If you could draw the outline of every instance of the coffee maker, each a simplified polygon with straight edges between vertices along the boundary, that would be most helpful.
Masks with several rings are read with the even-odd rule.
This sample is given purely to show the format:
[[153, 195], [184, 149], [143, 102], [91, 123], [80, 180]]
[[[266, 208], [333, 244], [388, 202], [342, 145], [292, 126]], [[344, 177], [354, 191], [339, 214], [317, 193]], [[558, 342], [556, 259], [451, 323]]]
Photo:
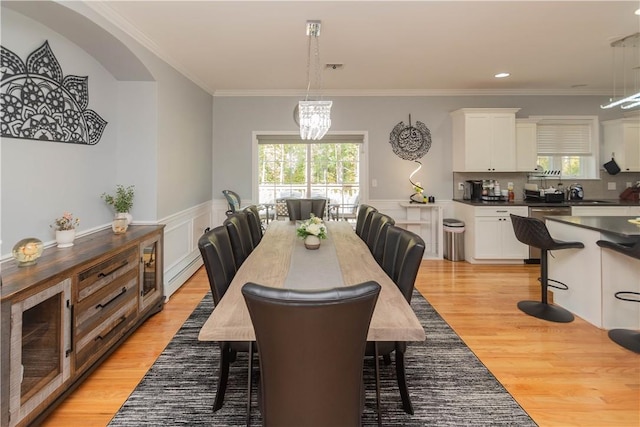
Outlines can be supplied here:
[[464, 182], [464, 187], [463, 200], [482, 201], [483, 182], [482, 180], [468, 180]]

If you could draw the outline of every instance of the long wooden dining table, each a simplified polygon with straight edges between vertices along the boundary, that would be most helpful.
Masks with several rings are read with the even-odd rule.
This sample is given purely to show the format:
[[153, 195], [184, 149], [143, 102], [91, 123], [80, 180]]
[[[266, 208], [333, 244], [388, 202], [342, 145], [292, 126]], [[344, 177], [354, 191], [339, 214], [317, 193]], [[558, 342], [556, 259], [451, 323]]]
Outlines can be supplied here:
[[279, 288], [306, 289], [329, 288], [352, 285], [372, 280], [381, 284], [381, 291], [372, 317], [367, 341], [424, 341], [425, 332], [414, 312], [395, 284], [373, 258], [368, 247], [353, 230], [351, 225], [345, 221], [327, 222], [327, 237], [316, 251], [304, 249], [303, 240], [296, 235], [296, 223], [289, 221], [271, 221], [260, 242], [238, 270], [229, 288], [201, 329], [199, 335], [200, 341], [255, 341], [255, 332], [240, 288], [248, 282]]

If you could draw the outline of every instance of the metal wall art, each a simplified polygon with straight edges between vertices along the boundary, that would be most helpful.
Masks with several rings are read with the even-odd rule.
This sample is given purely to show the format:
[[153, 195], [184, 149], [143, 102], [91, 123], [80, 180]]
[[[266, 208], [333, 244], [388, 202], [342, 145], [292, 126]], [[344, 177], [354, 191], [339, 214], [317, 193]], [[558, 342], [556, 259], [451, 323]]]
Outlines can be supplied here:
[[62, 68], [51, 50], [47, 40], [46, 42], [27, 57], [26, 64], [13, 52], [1, 45], [0, 93], [1, 136], [22, 139], [43, 140], [79, 144], [94, 145], [98, 143], [107, 124], [97, 113], [89, 109], [88, 78], [73, 75], [63, 76]]
[[402, 159], [414, 161], [418, 163], [418, 167], [409, 175], [409, 180], [413, 186], [414, 192], [410, 197], [410, 201], [416, 203], [426, 203], [422, 185], [418, 182], [414, 182], [412, 178], [421, 168], [422, 164], [418, 159], [422, 158], [429, 150], [432, 142], [431, 137], [431, 133], [424, 123], [417, 121], [414, 127], [411, 123], [411, 115], [409, 115], [409, 125], [407, 126], [401, 121], [394, 127], [390, 134], [390, 142], [394, 153]]

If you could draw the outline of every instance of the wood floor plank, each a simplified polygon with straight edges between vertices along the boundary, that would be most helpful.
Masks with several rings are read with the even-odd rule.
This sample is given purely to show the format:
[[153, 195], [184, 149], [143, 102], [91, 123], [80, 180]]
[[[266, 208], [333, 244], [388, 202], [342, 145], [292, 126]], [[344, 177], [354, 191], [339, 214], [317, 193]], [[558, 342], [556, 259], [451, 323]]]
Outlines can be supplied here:
[[[481, 266], [460, 262], [424, 260], [416, 282], [416, 287], [519, 403], [541, 427], [591, 426], [624, 427], [640, 426], [640, 356], [621, 348], [609, 340], [606, 331], [600, 330], [579, 318], [569, 324], [557, 324], [537, 319], [520, 312], [515, 305], [523, 299], [540, 300], [540, 288], [537, 278], [539, 270], [537, 265]], [[106, 425], [209, 289], [205, 271], [201, 268], [169, 301], [162, 312], [151, 318], [48, 417], [43, 426], [52, 427], [85, 426], [94, 427]]]

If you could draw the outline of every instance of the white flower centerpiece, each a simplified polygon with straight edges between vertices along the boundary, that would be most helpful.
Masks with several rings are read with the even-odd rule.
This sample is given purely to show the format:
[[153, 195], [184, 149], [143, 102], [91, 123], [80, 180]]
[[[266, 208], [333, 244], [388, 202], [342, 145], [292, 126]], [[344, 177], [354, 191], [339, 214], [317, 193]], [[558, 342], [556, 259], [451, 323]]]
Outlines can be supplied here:
[[310, 219], [301, 223], [297, 229], [297, 236], [304, 238], [304, 243], [306, 248], [311, 250], [319, 248], [321, 239], [327, 239], [327, 229], [322, 219], [312, 214], [311, 215]]
[[61, 218], [56, 218], [55, 222], [50, 226], [55, 229], [57, 247], [64, 248], [73, 246], [75, 238], [76, 230], [80, 223], [79, 218], [74, 218], [72, 213], [68, 212], [64, 212]]

